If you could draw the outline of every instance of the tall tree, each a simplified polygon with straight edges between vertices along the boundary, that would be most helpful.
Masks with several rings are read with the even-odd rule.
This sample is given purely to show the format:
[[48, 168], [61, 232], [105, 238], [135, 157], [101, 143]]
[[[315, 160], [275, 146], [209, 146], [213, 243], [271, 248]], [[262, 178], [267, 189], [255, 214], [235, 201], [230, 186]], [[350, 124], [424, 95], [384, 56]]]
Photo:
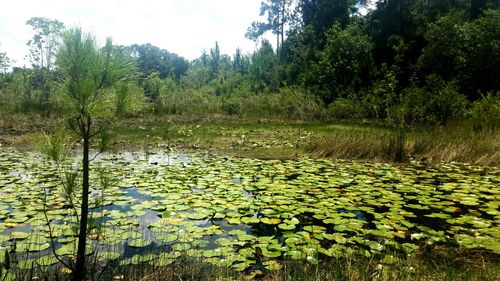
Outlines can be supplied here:
[[280, 49], [284, 42], [286, 25], [287, 25], [291, 18], [291, 7], [294, 0], [268, 0], [261, 2], [260, 16], [267, 16], [267, 22], [253, 22], [249, 28], [245, 36], [250, 39], [255, 41], [268, 31], [270, 31], [276, 35], [276, 50], [278, 53]]
[[233, 56], [232, 69], [238, 73], [242, 75], [246, 73], [247, 72], [249, 61], [248, 63], [248, 58], [247, 56], [242, 54], [240, 48], [237, 48], [234, 55]]
[[217, 41], [216, 40], [214, 48], [210, 49], [210, 79], [214, 79], [219, 76], [219, 71], [221, 60], [221, 55], [219, 45]]
[[89, 175], [89, 165], [90, 161], [89, 152], [92, 140], [97, 136], [105, 131], [113, 114], [116, 113], [115, 105], [116, 99], [113, 87], [117, 82], [126, 80], [134, 74], [134, 64], [113, 47], [111, 39], [107, 39], [104, 47], [100, 48], [92, 35], [84, 33], [80, 28], [73, 28], [64, 32], [62, 44], [57, 55], [57, 66], [63, 76], [60, 87], [63, 91], [60, 101], [65, 111], [65, 115], [71, 127], [83, 141], [82, 160], [82, 175], [81, 206], [76, 264], [72, 280], [77, 281], [84, 280], [86, 275], [85, 260], [85, 249], [87, 237], [89, 205], [88, 201], [90, 180]]
[[30, 60], [34, 69], [41, 69], [52, 70], [58, 43], [58, 37], [64, 28], [64, 24], [56, 19], [51, 19], [40, 17], [33, 17], [26, 22], [27, 25], [31, 26], [34, 32], [33, 38], [28, 41], [29, 53], [28, 57]]
[[272, 46], [269, 41], [263, 40], [260, 47], [252, 56], [251, 63], [249, 67], [249, 76], [253, 83], [252, 87], [255, 92], [263, 92], [266, 88], [270, 88], [273, 90], [277, 90], [277, 79], [276, 74], [277, 59], [274, 53]]
[[299, 0], [298, 7], [299, 15], [302, 20], [302, 24], [305, 26], [311, 25], [317, 33], [323, 33], [336, 23], [340, 23], [342, 27], [348, 26], [350, 17], [357, 11], [357, 9], [367, 4], [368, 0]]
[[342, 30], [339, 24], [334, 26], [327, 32], [327, 42], [325, 48], [320, 54], [319, 68], [317, 66], [316, 83], [312, 83], [311, 87], [319, 86], [323, 88], [319, 90], [323, 99], [326, 103], [330, 103], [335, 99], [341, 97], [345, 98], [352, 94], [356, 94], [360, 91], [362, 86], [366, 86], [369, 80], [372, 67], [372, 61], [371, 52], [373, 47], [369, 36], [363, 33], [357, 25], [353, 24]]
[[162, 79], [172, 75], [176, 79], [180, 79], [181, 76], [185, 75], [189, 67], [189, 63], [185, 58], [173, 53], [171, 53], [166, 50], [150, 44], [143, 44], [141, 45], [136, 44], [126, 47], [122, 47], [124, 51], [137, 60], [139, 68], [146, 77], [157, 71]]
[[51, 19], [40, 17], [33, 17], [26, 22], [27, 25], [31, 26], [34, 32], [33, 38], [27, 42], [29, 49], [28, 57], [36, 74], [34, 79], [35, 87], [42, 90], [40, 105], [44, 107], [49, 104], [50, 95], [52, 90], [51, 85], [51, 72], [54, 62], [59, 40], [58, 40], [62, 30], [64, 29], [64, 24], [56, 19]]

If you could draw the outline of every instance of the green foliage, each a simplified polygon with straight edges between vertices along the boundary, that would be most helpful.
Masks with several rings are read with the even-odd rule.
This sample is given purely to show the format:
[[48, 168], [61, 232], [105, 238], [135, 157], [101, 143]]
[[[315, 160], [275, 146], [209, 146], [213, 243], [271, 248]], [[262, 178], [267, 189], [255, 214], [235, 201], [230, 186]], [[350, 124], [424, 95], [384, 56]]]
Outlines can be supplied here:
[[144, 106], [144, 99], [143, 90], [139, 86], [134, 83], [126, 82], [119, 82], [114, 87], [116, 102], [115, 100], [116, 108], [116, 114], [121, 116], [138, 112], [142, 110]]
[[184, 58], [168, 51], [152, 45], [150, 44], [136, 44], [124, 47], [120, 47], [123, 53], [132, 58], [136, 58], [138, 66], [145, 77], [157, 72], [161, 78], [165, 78], [171, 76], [178, 80], [186, 73], [189, 67], [189, 62]]
[[283, 118], [294, 120], [316, 120], [324, 118], [324, 111], [322, 101], [304, 90], [304, 89], [296, 87], [285, 87], [274, 93], [265, 93], [245, 96], [242, 100], [242, 114], [254, 117], [274, 117], [279, 116]]
[[455, 118], [462, 117], [468, 104], [466, 97], [457, 92], [457, 86], [453, 83], [447, 82], [436, 76], [430, 76], [427, 80], [427, 84], [425, 88], [411, 87], [405, 90], [400, 97], [400, 102], [389, 109], [388, 117], [393, 123], [409, 125], [413, 125], [421, 123], [445, 125], [451, 118]]
[[44, 132], [43, 131], [38, 142], [38, 146], [41, 152], [50, 160], [56, 163], [60, 163], [65, 160], [68, 154], [68, 143], [70, 142], [70, 138], [67, 131], [64, 130], [64, 127], [61, 127], [50, 133]]
[[157, 103], [153, 105], [155, 114], [207, 114], [220, 112], [220, 99], [213, 94], [207, 93], [202, 90], [185, 89], [172, 92], [165, 93]]
[[210, 79], [214, 80], [212, 79], [219, 77], [220, 66], [221, 58], [220, 50], [218, 42], [215, 42], [215, 47], [210, 50]]
[[[87, 115], [98, 120], [108, 120], [115, 114], [124, 116], [126, 112], [153, 112], [157, 114], [212, 114], [249, 115], [249, 107], [256, 111], [251, 115], [274, 113], [278, 116], [317, 116], [324, 118], [325, 108], [316, 108], [320, 104], [330, 105], [325, 114], [332, 119], [352, 119], [363, 118], [385, 120], [391, 125], [444, 124], [451, 118], [460, 117], [466, 109], [465, 96], [471, 103], [480, 98], [482, 93], [497, 92], [500, 84], [500, 43], [500, 13], [498, 0], [456, 0], [397, 0], [377, 1], [375, 8], [363, 16], [357, 12], [369, 2], [361, 0], [338, 1], [316, 0], [265, 0], [261, 6], [261, 15], [268, 18], [253, 23], [246, 36], [256, 40], [269, 30], [277, 37], [275, 49], [268, 40], [263, 40], [257, 50], [250, 54], [243, 54], [238, 47], [232, 57], [221, 53], [219, 42], [191, 62], [178, 55], [150, 44], [112, 47], [108, 44], [101, 49], [88, 52], [85, 37], [81, 42], [82, 51], [78, 71], [85, 78], [71, 85], [72, 68], [52, 68], [53, 54], [58, 49], [57, 39], [64, 26], [60, 21], [34, 17], [27, 23], [35, 29], [35, 37], [30, 42], [34, 70], [15, 68], [13, 72], [0, 76], [0, 107], [9, 112], [74, 113], [84, 107]], [[120, 64], [133, 64], [131, 60], [138, 64], [137, 82], [121, 82], [112, 87], [107, 87], [120, 79]], [[441, 77], [443, 81], [432, 82], [425, 77]], [[63, 46], [61, 54], [71, 52]], [[67, 37], [60, 41], [67, 45]], [[303, 101], [304, 107], [296, 102]]]
[[116, 92], [112, 87], [115, 83], [129, 79], [134, 73], [134, 64], [114, 48], [109, 38], [106, 42], [106, 45], [102, 48], [97, 47], [93, 36], [89, 34], [85, 34], [80, 28], [73, 28], [63, 33], [63, 44], [60, 48], [57, 58], [57, 63], [58, 71], [63, 74], [62, 82], [59, 86], [58, 98], [57, 101], [65, 113], [66, 117], [74, 122], [78, 116], [89, 117], [98, 120], [112, 117], [117, 110], [117, 101], [121, 101], [120, 108], [125, 109], [123, 102], [127, 100], [121, 92], [121, 98], [116, 98]]
[[298, 0], [298, 6], [300, 13], [299, 15], [302, 19], [303, 26], [311, 26], [320, 36], [335, 24], [339, 22], [342, 26], [346, 26], [349, 23], [351, 14], [356, 11], [357, 7], [364, 5], [368, 1], [362, 0], [349, 0], [341, 1], [319, 0]]
[[252, 56], [251, 60], [251, 64], [249, 68], [249, 78], [252, 83], [252, 91], [259, 93], [259, 92], [263, 92], [269, 89], [276, 90], [278, 85], [276, 73], [277, 59], [274, 53], [273, 49], [271, 45], [267, 40], [263, 40], [260, 47]]
[[479, 98], [478, 91], [489, 91], [497, 89], [500, 82], [500, 70], [496, 66], [500, 64], [500, 10], [486, 10], [482, 16], [473, 21], [467, 21], [464, 13], [456, 12], [443, 17], [431, 25], [425, 35], [428, 44], [423, 50], [419, 62], [422, 69], [428, 71], [433, 71], [446, 79], [457, 79], [458, 85], [466, 92], [470, 99], [475, 99]]
[[242, 101], [242, 100], [236, 97], [229, 97], [231, 98], [226, 98], [222, 100], [222, 109], [224, 113], [231, 115], [238, 115], [242, 113], [243, 106]]
[[489, 93], [473, 103], [469, 114], [474, 124], [474, 128], [477, 130], [489, 130], [494, 131], [498, 129], [500, 125], [500, 92], [493, 93]]
[[369, 79], [372, 66], [372, 60], [371, 56], [372, 44], [369, 37], [363, 34], [361, 29], [356, 25], [349, 25], [346, 29], [342, 29], [339, 25], [334, 25], [327, 33], [327, 40], [325, 48], [320, 54], [320, 59], [316, 81], [319, 87], [323, 89], [321, 95], [324, 101], [329, 102], [338, 97], [345, 97], [351, 93], [359, 91], [365, 82]]
[[64, 27], [63, 23], [55, 19], [51, 19], [40, 17], [32, 17], [25, 23], [30, 26], [34, 32], [34, 36], [27, 44], [30, 50], [29, 57], [34, 69], [41, 69], [48, 70], [52, 69], [53, 64], [58, 45], [58, 38]]
[[[153, 72], [143, 80], [142, 85], [144, 89], [145, 95], [152, 101], [156, 101], [160, 97], [163, 86], [163, 82], [158, 72]], [[171, 81], [173, 82], [175, 87], [175, 81]]]
[[7, 55], [5, 52], [0, 52], [0, 73], [4, 73], [10, 66], [12, 62], [12, 61]]
[[327, 115], [329, 119], [336, 120], [355, 119], [361, 117], [360, 112], [361, 110], [359, 106], [359, 101], [353, 99], [343, 98], [339, 98], [330, 104], [327, 109]]

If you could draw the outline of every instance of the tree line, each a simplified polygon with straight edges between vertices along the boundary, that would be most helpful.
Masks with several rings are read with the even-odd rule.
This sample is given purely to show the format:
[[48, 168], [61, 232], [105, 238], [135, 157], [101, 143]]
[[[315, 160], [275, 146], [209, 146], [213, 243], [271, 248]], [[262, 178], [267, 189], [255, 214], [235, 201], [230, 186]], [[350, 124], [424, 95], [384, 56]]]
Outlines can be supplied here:
[[[196, 59], [189, 61], [179, 55], [149, 44], [113, 47], [136, 63], [139, 71], [135, 83], [120, 89], [135, 93], [137, 102], [146, 99], [146, 108], [156, 113], [192, 113], [198, 111], [213, 113], [242, 114], [260, 110], [284, 112], [286, 117], [299, 118], [305, 114], [314, 118], [361, 118], [399, 120], [408, 123], [423, 123], [446, 124], [451, 118], [462, 118], [470, 110], [473, 103], [487, 111], [486, 106], [493, 103], [498, 108], [498, 86], [500, 82], [500, 15], [499, 2], [494, 0], [379, 0], [368, 13], [360, 13], [371, 1], [361, 0], [334, 1], [330, 0], [264, 0], [261, 5], [260, 14], [265, 20], [251, 23], [246, 34], [247, 38], [254, 40], [260, 46], [251, 54], [245, 54], [237, 48], [232, 55], [222, 54], [218, 42]], [[65, 26], [55, 19], [33, 18], [26, 23], [33, 28], [35, 35], [28, 43], [31, 68], [14, 68], [12, 72], [2, 75], [1, 93], [14, 95], [20, 110], [58, 110], [51, 107], [50, 96], [56, 89], [50, 86], [62, 75], [54, 60], [59, 41], [58, 36]], [[9, 63], [7, 55], [3, 52], [0, 56], [0, 66], [5, 70]], [[274, 46], [262, 36], [269, 31], [277, 37]]]

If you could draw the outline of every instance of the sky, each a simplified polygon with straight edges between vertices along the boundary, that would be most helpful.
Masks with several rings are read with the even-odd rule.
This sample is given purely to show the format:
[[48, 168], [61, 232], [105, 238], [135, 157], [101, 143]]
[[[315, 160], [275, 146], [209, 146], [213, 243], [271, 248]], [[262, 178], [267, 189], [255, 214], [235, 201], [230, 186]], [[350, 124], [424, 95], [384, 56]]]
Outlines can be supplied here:
[[8, 56], [16, 61], [15, 66], [31, 65], [25, 58], [28, 53], [27, 43], [33, 36], [32, 30], [25, 22], [32, 17], [45, 17], [61, 21], [67, 26], [81, 26], [84, 30], [91, 31], [101, 43], [109, 36], [113, 38], [114, 43], [120, 45], [142, 44], [149, 43], [192, 60], [200, 56], [203, 50], [209, 50], [218, 40], [222, 53], [233, 54], [236, 48], [240, 47], [246, 53], [252, 52], [255, 48], [255, 43], [243, 37], [251, 22], [259, 19], [260, 0], [104, 0], [10, 0], [2, 4], [0, 11], [0, 52], [6, 52]]

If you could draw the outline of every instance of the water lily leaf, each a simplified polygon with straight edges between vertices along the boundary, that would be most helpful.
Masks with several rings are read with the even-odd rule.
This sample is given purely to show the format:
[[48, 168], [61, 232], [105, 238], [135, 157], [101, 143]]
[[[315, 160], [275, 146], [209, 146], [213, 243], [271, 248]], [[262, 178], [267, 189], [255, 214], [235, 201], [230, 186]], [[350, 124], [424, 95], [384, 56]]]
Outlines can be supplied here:
[[271, 251], [266, 248], [263, 248], [262, 250], [262, 254], [264, 257], [271, 258], [277, 258], [281, 256], [282, 255], [281, 251]]
[[311, 233], [322, 233], [326, 231], [326, 228], [322, 226], [310, 225], [306, 226], [304, 226], [304, 230]]
[[217, 249], [215, 250], [204, 250], [203, 252], [203, 256], [207, 258], [216, 257], [221, 255], [221, 251]]
[[290, 224], [282, 223], [278, 225], [278, 229], [279, 228], [283, 230], [292, 230], [296, 228], [295, 224]]
[[138, 238], [140, 239], [134, 239], [128, 242], [128, 246], [131, 247], [138, 248], [145, 247], [151, 244], [151, 241], [146, 240], [142, 239]]
[[44, 256], [43, 256], [35, 260], [38, 265], [43, 266], [48, 266], [53, 265], [59, 262], [55, 257], [48, 255]]
[[253, 217], [242, 217], [241, 220], [244, 224], [255, 224], [260, 222], [260, 219]]
[[266, 261], [262, 263], [265, 267], [266, 269], [271, 271], [280, 270], [282, 267], [282, 265], [276, 261], [274, 260], [269, 260], [271, 261]]
[[10, 239], [20, 240], [27, 239], [30, 235], [29, 233], [25, 232], [14, 231], [10, 233]]
[[265, 224], [274, 225], [280, 224], [281, 220], [278, 218], [270, 218], [264, 217], [266, 218], [261, 218], [260, 221]]
[[121, 255], [120, 253], [116, 252], [100, 252], [97, 257], [99, 261], [113, 260], [118, 259]]
[[175, 234], [162, 234], [162, 235], [155, 236], [157, 240], [166, 243], [168, 243], [176, 241], [178, 238], [179, 237]]

